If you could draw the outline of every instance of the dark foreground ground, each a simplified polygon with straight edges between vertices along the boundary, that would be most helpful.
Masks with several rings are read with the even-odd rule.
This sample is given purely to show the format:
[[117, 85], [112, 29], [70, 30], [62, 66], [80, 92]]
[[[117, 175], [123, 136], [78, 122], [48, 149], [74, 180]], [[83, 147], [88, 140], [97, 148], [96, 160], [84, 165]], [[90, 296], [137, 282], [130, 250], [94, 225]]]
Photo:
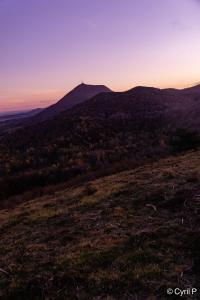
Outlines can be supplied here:
[[0, 233], [1, 237], [0, 252], [0, 299], [8, 300], [67, 299], [74, 300], [105, 299], [109, 300], [120, 299], [135, 299], [139, 300], [152, 299], [198, 299], [198, 295], [181, 297], [167, 296], [167, 288], [182, 288], [195, 287], [200, 289], [200, 216], [200, 150], [183, 155], [166, 159], [129, 171], [106, 177], [71, 188], [52, 191], [44, 196], [25, 201], [11, 208], [7, 207], [0, 211]]

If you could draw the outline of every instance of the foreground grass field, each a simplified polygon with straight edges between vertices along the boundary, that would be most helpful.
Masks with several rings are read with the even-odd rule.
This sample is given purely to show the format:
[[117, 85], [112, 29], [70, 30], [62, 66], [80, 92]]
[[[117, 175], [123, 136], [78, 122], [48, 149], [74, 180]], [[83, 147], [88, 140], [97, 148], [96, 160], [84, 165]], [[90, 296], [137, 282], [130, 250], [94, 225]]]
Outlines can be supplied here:
[[[0, 232], [1, 236], [0, 251], [0, 299], [36, 300], [41, 299], [105, 299], [109, 300], [114, 299], [176, 299], [175, 295], [167, 296], [166, 289], [175, 287], [184, 288], [193, 287], [200, 288], [200, 216], [200, 150], [179, 156], [166, 159], [129, 171], [106, 177], [74, 187], [60, 190], [56, 189], [50, 194], [27, 201], [10, 208], [0, 209]], [[180, 299], [195, 299], [195, 297], [185, 296]]]

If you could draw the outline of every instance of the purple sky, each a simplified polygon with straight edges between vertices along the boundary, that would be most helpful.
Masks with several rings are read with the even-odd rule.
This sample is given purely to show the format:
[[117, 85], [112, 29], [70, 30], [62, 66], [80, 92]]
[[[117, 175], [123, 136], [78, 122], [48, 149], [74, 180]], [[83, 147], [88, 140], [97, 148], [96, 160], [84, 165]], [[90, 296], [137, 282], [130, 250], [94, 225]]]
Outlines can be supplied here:
[[200, 1], [196, 0], [0, 0], [0, 111], [14, 109], [41, 107], [56, 101], [60, 97], [82, 81], [95, 84], [104, 84], [114, 90], [125, 90], [137, 85], [145, 85], [161, 87], [183, 87], [200, 81]]

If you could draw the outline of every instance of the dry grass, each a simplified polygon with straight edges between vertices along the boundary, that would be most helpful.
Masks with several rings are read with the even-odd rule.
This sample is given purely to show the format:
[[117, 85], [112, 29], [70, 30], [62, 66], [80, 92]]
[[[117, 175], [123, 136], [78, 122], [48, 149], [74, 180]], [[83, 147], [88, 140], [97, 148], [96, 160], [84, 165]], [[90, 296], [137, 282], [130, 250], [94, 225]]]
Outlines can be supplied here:
[[22, 300], [33, 299], [122, 299], [167, 299], [166, 288], [176, 286], [180, 287], [197, 286], [199, 282], [199, 257], [198, 248], [200, 244], [199, 233], [200, 189], [200, 152], [197, 151], [159, 161], [134, 170], [121, 173], [96, 180], [76, 187], [58, 191], [54, 194], [36, 198], [20, 204], [13, 209], [5, 209], [0, 211], [0, 231], [1, 235], [0, 256], [0, 267], [9, 273], [9, 277], [0, 272], [0, 298], [5, 299], [18, 299]]

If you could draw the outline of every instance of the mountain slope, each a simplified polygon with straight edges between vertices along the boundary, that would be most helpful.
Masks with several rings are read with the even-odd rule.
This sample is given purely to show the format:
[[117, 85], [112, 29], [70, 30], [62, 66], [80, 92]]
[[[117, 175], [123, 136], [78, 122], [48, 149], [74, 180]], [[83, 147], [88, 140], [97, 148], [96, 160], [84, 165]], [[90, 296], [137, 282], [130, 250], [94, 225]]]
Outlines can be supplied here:
[[0, 135], [6, 135], [6, 134], [29, 125], [34, 124], [40, 123], [44, 121], [52, 118], [58, 115], [62, 112], [73, 107], [74, 106], [87, 100], [100, 93], [110, 92], [110, 89], [103, 85], [92, 85], [80, 84], [67, 94], [61, 99], [56, 103], [44, 109], [38, 110], [33, 110], [32, 112], [25, 114], [20, 118], [16, 118], [11, 120], [7, 120], [2, 123], [0, 117]]
[[100, 94], [85, 102], [61, 114], [57, 117], [39, 124], [20, 129], [13, 134], [8, 135], [1, 141], [0, 148], [1, 169], [0, 174], [0, 198], [4, 198], [13, 193], [18, 193], [28, 189], [62, 181], [68, 181], [79, 176], [84, 177], [88, 174], [111, 173], [138, 165], [150, 160], [156, 159], [174, 152], [197, 148], [200, 143], [199, 133], [200, 123], [198, 112], [199, 107], [193, 116], [193, 100], [186, 96], [178, 96], [158, 89], [138, 87], [123, 93], [115, 93], [111, 92]]
[[109, 92], [110, 92], [110, 89], [103, 85], [90, 85], [84, 84], [82, 83], [76, 87], [56, 103], [48, 107], [38, 114], [36, 118], [32, 119], [32, 121], [43, 121], [53, 117], [66, 110], [71, 108], [76, 105], [85, 101], [100, 93]]
[[45, 190], [41, 196], [30, 198], [30, 194], [26, 195], [32, 201], [26, 201], [26, 196], [19, 196], [20, 201], [24, 199], [24, 203], [10, 209], [9, 199], [5, 210], [0, 210], [0, 230], [1, 234], [0, 257], [0, 266], [6, 273], [0, 272], [0, 298], [7, 300], [16, 299], [24, 300], [47, 299], [61, 300], [68, 299], [136, 299], [140, 300], [155, 299], [169, 299], [166, 292], [167, 288], [177, 288], [184, 289], [191, 286], [199, 289], [199, 278], [200, 258], [199, 254], [200, 236], [199, 216], [200, 210], [199, 200], [200, 190], [200, 152], [196, 151], [181, 156], [173, 157], [126, 172], [103, 178], [73, 187], [55, 191], [54, 187]]
[[[5, 137], [4, 141], [14, 148], [20, 148], [36, 146], [42, 146], [48, 143], [55, 143], [61, 140], [66, 147], [71, 143], [78, 142], [81, 144], [98, 143], [100, 138], [105, 135], [105, 139], [109, 141], [112, 137], [116, 136], [120, 133], [121, 137], [131, 134], [132, 136], [147, 133], [154, 135], [176, 130], [176, 128], [183, 128], [191, 130], [200, 130], [200, 120], [199, 116], [200, 110], [200, 102], [184, 95], [171, 94], [165, 91], [154, 88], [137, 87], [126, 92], [117, 93], [115, 92], [103, 93], [96, 96], [87, 101], [72, 108], [60, 114], [59, 116], [36, 125], [25, 127], [13, 134]], [[192, 115], [195, 110], [195, 117]]]

